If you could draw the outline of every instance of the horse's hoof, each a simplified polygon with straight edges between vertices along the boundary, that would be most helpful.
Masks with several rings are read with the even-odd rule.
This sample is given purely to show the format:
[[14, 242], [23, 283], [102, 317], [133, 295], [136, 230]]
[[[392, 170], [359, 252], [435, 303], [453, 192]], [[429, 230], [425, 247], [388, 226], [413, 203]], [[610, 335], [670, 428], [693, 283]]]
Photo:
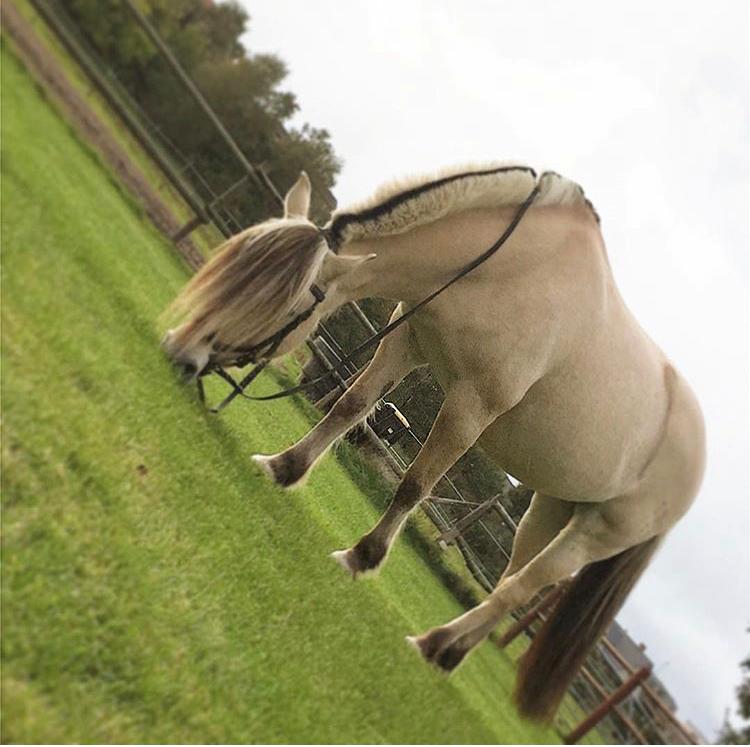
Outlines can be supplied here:
[[286, 488], [290, 488], [300, 483], [307, 471], [300, 465], [296, 464], [293, 458], [283, 453], [275, 455], [266, 455], [256, 454], [251, 457], [253, 462], [274, 482], [281, 487]]
[[425, 639], [425, 636], [406, 636], [405, 639], [408, 645], [418, 653], [422, 659], [430, 663], [432, 663], [429, 647]]
[[[417, 651], [424, 660], [436, 666], [444, 672], [449, 672], [458, 664], [465, 654], [465, 651], [457, 658], [452, 655], [452, 651], [455, 647], [450, 645], [449, 639], [450, 635], [447, 630], [438, 628], [419, 636], [406, 636], [407, 643]], [[455, 663], [452, 662], [456, 658]]]
[[421, 639], [416, 636], [406, 636], [405, 639], [408, 645], [414, 649], [420, 656], [423, 661], [434, 667], [443, 674], [450, 674], [454, 667], [448, 667], [444, 666], [442, 656], [435, 657], [429, 655]]
[[455, 644], [452, 644], [441, 651], [432, 662], [444, 673], [449, 674], [454, 671], [463, 660], [469, 651]]
[[360, 544], [350, 549], [337, 551], [331, 553], [331, 557], [348, 573], [350, 574], [353, 580], [360, 577], [373, 576], [378, 572], [384, 553], [378, 558], [374, 558], [366, 553], [362, 554]]
[[405, 636], [405, 640], [410, 647], [412, 648], [424, 658], [424, 653], [420, 644], [419, 638], [416, 636], [409, 636]]

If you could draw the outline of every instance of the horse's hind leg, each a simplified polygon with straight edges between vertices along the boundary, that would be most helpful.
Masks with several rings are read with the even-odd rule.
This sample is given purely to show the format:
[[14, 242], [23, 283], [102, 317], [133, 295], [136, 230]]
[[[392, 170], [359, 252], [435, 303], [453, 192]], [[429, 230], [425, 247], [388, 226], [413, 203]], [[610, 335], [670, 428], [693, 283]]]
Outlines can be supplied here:
[[512, 575], [528, 563], [552, 541], [568, 522], [573, 514], [575, 504], [536, 492], [533, 496], [528, 509], [523, 516], [518, 526], [513, 542], [511, 556], [501, 578]]
[[495, 416], [486, 409], [480, 397], [467, 385], [457, 385], [454, 389], [449, 390], [428, 437], [416, 458], [406, 472], [392, 501], [375, 527], [361, 538], [352, 548], [334, 553], [334, 558], [354, 577], [360, 573], [375, 570], [383, 560], [406, 518], [418, 503], [429, 494], [436, 482], [476, 441]]
[[[336, 439], [344, 434], [367, 415], [379, 398], [383, 397], [411, 371], [422, 363], [418, 358], [411, 341], [407, 323], [385, 338], [378, 347], [374, 357], [365, 370], [319, 423], [299, 441], [281, 453], [269, 456], [255, 455], [252, 459], [281, 486], [289, 487], [299, 482]], [[400, 304], [391, 316], [392, 321], [403, 314]]]
[[[518, 525], [509, 562], [502, 575], [501, 580], [517, 572], [548, 546], [566, 525], [572, 516], [575, 504], [535, 492], [528, 509]], [[473, 634], [469, 633], [456, 641], [443, 652], [438, 663], [443, 669], [451, 670], [457, 666], [471, 649], [484, 638], [480, 627]], [[440, 633], [438, 628], [419, 639], [410, 637], [406, 639], [412, 644], [423, 647], [423, 653], [431, 660], [435, 659], [441, 636], [448, 637], [448, 633]]]
[[472, 649], [488, 635], [506, 613], [526, 602], [545, 587], [566, 579], [586, 565], [611, 557], [649, 538], [646, 530], [627, 521], [619, 522], [616, 516], [609, 513], [605, 504], [577, 504], [571, 519], [547, 546], [514, 572], [502, 578], [493, 592], [481, 604], [445, 625], [433, 629], [421, 636], [410, 640], [425, 658], [447, 671], [454, 669]]

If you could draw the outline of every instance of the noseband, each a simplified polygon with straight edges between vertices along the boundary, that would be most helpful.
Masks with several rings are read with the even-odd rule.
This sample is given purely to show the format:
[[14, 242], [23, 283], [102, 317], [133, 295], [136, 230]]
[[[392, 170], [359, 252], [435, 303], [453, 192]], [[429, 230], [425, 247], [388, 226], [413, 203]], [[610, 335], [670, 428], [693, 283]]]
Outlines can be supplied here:
[[[325, 300], [325, 292], [315, 284], [311, 284], [310, 291], [314, 298], [313, 304], [295, 317], [286, 325], [254, 346], [244, 347], [215, 346], [215, 353], [221, 353], [224, 359], [227, 353], [233, 355], [230, 365], [241, 368], [251, 363], [255, 363], [262, 352], [266, 352], [264, 357], [269, 358], [278, 348], [285, 338], [311, 316], [318, 304]], [[212, 363], [209, 358], [209, 365]]]
[[[215, 361], [213, 353], [205, 368], [199, 373], [197, 381], [201, 401], [206, 401], [201, 377], [214, 372], [231, 385], [232, 390], [219, 405], [210, 410], [217, 414], [238, 396], [255, 401], [263, 401], [277, 399], [310, 389], [333, 376], [358, 355], [381, 341], [448, 288], [494, 255], [510, 237], [540, 192], [539, 181], [536, 186], [519, 206], [510, 222], [499, 238], [484, 252], [466, 265], [454, 276], [398, 318], [370, 337], [339, 361], [335, 367], [313, 380], [264, 397], [245, 394], [245, 390], [264, 368], [283, 341], [314, 313], [315, 308], [325, 299], [325, 292], [315, 284], [311, 285], [310, 290], [315, 300], [310, 307], [296, 316], [284, 327], [255, 345], [245, 348], [216, 348], [217, 353], [234, 355], [230, 363], [223, 364], [242, 368], [251, 363], [255, 365], [239, 383]], [[325, 237], [325, 230], [320, 231]]]

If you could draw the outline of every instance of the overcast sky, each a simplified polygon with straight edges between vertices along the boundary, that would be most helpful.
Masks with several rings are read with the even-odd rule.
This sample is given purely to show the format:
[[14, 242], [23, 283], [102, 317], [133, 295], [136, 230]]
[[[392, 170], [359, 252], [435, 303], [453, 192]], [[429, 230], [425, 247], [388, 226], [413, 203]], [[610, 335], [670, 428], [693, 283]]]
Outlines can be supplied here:
[[297, 121], [327, 128], [344, 165], [335, 193], [341, 206], [367, 195], [389, 178], [466, 161], [518, 159], [538, 169], [551, 168], [579, 182], [599, 211], [615, 277], [632, 311], [691, 383], [703, 405], [708, 431], [708, 469], [696, 505], [675, 529], [618, 618], [636, 640], [643, 640], [659, 674], [679, 702], [681, 717], [694, 721], [710, 740], [735, 699], [740, 660], [749, 653], [745, 629], [750, 625], [748, 459], [748, 9], [745, 0], [589, 2], [419, 1], [241, 0], [252, 16], [245, 44], [251, 52], [277, 52], [290, 66], [286, 87], [297, 95], [301, 108]]

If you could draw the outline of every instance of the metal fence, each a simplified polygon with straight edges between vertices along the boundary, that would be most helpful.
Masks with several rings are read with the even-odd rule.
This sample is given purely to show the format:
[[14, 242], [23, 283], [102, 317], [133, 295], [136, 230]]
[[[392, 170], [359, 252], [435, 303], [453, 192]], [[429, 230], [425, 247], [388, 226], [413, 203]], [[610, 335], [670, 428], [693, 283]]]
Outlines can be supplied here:
[[[248, 162], [170, 51], [130, 0], [121, 0], [131, 11], [135, 23], [139, 23], [177, 76], [225, 141], [246, 173], [241, 179], [218, 194], [194, 167], [189, 156], [180, 153], [126, 91], [104, 61], [100, 59], [59, 3], [29, 0], [122, 123], [143, 148], [193, 215], [172, 238], [177, 243], [201, 225], [213, 225], [220, 236], [228, 236], [245, 227], [223, 203], [236, 190], [263, 189], [271, 200], [279, 203], [279, 192], [262, 168]], [[606, 639], [597, 646], [574, 683], [556, 721], [557, 728], [572, 741], [584, 737], [576, 729], [588, 713], [592, 717], [607, 704], [607, 715], [597, 725], [599, 737], [618, 743], [695, 743], [691, 734], [664, 703], [654, 688], [645, 681], [618, 703], [610, 704], [613, 696], [634, 682], [635, 675], [642, 677]], [[423, 509], [439, 530], [441, 544], [456, 543], [475, 577], [487, 591], [494, 587], [509, 558], [516, 524], [503, 504], [526, 489], [503, 477], [494, 496], [467, 499], [448, 472], [435, 489], [435, 495], [423, 503]], [[368, 437], [397, 476], [402, 475], [424, 442], [410, 426], [394, 444], [379, 438], [369, 425], [364, 426]], [[533, 634], [544, 617], [545, 598], [540, 595], [516, 613], [517, 635], [499, 640], [513, 659], [525, 648], [519, 641]], [[323, 368], [332, 369], [347, 352], [325, 324], [320, 325], [317, 336], [308, 344], [314, 357]], [[351, 303], [344, 312], [369, 335], [377, 330], [358, 305]], [[336, 376], [332, 388], [340, 394], [357, 374], [352, 366]], [[318, 403], [324, 406], [336, 396], [330, 392], [318, 392]], [[329, 192], [325, 199], [331, 208], [336, 204]]]

